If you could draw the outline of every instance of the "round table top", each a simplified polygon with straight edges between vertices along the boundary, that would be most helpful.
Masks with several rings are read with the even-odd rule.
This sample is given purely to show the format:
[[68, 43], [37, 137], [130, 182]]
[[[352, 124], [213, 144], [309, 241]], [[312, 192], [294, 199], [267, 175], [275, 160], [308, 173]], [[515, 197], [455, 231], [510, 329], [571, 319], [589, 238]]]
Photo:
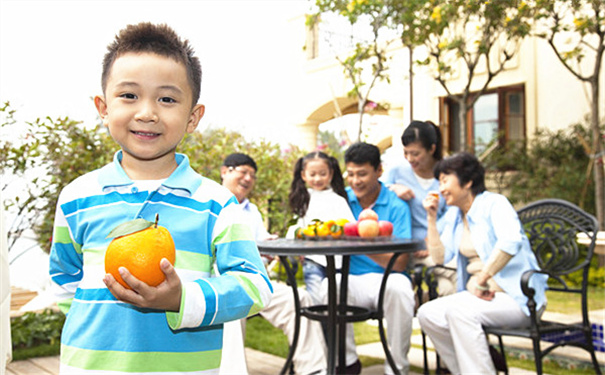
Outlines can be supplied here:
[[425, 248], [425, 243], [421, 240], [379, 237], [375, 238], [359, 238], [312, 240], [286, 239], [283, 238], [257, 242], [258, 249], [262, 253], [272, 255], [341, 255], [370, 254], [389, 253], [393, 252], [406, 253], [417, 251]]

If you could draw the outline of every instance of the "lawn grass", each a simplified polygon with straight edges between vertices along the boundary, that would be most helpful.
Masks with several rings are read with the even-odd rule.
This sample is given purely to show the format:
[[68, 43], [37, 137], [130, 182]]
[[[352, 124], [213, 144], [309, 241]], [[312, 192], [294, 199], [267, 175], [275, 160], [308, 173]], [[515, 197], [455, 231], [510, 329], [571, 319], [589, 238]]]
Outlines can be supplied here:
[[[547, 311], [556, 312], [566, 314], [581, 314], [580, 307], [579, 308], [581, 302], [580, 295], [574, 296], [570, 296], [570, 293], [559, 293], [551, 291], [547, 291], [546, 294], [548, 305]], [[588, 308], [592, 311], [605, 309], [605, 288], [588, 287]]]

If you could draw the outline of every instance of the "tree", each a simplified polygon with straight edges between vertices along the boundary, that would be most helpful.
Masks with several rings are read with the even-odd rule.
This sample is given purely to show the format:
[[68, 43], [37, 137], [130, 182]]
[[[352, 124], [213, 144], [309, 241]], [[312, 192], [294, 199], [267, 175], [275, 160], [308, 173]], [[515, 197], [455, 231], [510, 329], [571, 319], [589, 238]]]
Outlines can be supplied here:
[[250, 155], [258, 165], [258, 178], [254, 189], [249, 198], [252, 202], [256, 204], [268, 223], [268, 230], [272, 233], [278, 233], [284, 236], [293, 217], [288, 204], [288, 197], [294, 165], [297, 159], [303, 155], [303, 151], [293, 146], [282, 150], [279, 145], [264, 141], [251, 142], [247, 140], [239, 133], [222, 129], [208, 129], [203, 132], [196, 132], [186, 137], [177, 150], [189, 156], [192, 168], [204, 176], [214, 180], [220, 183], [220, 167], [225, 157], [234, 152], [241, 152]]
[[[529, 17], [530, 9], [525, 3], [514, 0], [482, 1], [452, 0], [432, 0], [419, 9], [411, 8], [419, 29], [415, 35], [423, 40], [429, 56], [422, 64], [430, 65], [434, 73], [434, 77], [444, 89], [449, 97], [459, 105], [460, 145], [462, 150], [472, 148], [467, 145], [467, 115], [478, 99], [488, 88], [493, 79], [505, 69], [506, 65], [517, 53], [521, 40], [530, 33]], [[458, 61], [462, 62], [462, 71], [456, 71]], [[453, 79], [456, 75], [461, 77], [460, 84]], [[482, 75], [478, 74], [481, 69], [486, 72]], [[475, 83], [482, 78], [480, 84]]]
[[[536, 34], [546, 40], [564, 67], [580, 81], [588, 83], [590, 87], [592, 143], [591, 148], [592, 159], [590, 165], [594, 171], [596, 211], [601, 230], [605, 230], [605, 182], [603, 137], [599, 127], [600, 117], [599, 105], [600, 101], [600, 76], [605, 50], [605, 0], [536, 0], [533, 4], [536, 17]], [[572, 43], [565, 43], [568, 39]]]
[[[362, 42], [357, 42], [353, 51], [347, 58], [336, 57], [337, 61], [343, 66], [345, 75], [349, 79], [353, 86], [348, 95], [357, 99], [359, 117], [358, 134], [357, 141], [362, 140], [363, 127], [363, 117], [366, 112], [374, 108], [375, 103], [369, 100], [370, 94], [376, 83], [381, 80], [390, 81], [386, 73], [388, 66], [387, 50], [391, 42], [382, 38], [382, 32], [391, 18], [390, 9], [384, 6], [383, 1], [367, 0], [354, 0], [350, 2], [339, 0], [317, 0], [318, 13], [308, 18], [307, 24], [312, 27], [320, 20], [321, 13], [336, 13], [346, 18], [352, 25], [358, 23], [369, 23], [372, 37]], [[367, 72], [367, 66], [369, 62], [371, 69], [370, 75]]]
[[18, 137], [3, 137], [1, 143], [0, 168], [3, 174], [2, 191], [10, 188], [10, 184], [19, 184], [18, 192], [2, 202], [11, 212], [15, 213], [15, 219], [8, 229], [8, 243], [9, 249], [18, 241], [26, 230], [33, 229], [40, 246], [47, 252], [50, 248], [50, 243], [58, 194], [65, 185], [78, 176], [105, 164], [110, 160], [117, 147], [102, 128], [86, 129], [81, 123], [67, 118], [52, 119], [48, 117], [31, 122], [19, 123], [14, 117], [15, 112], [7, 101], [0, 109], [3, 115], [3, 120], [0, 126], [4, 134], [22, 134]]
[[[66, 118], [53, 119], [48, 118], [22, 123], [16, 120], [8, 102], [0, 108], [3, 120], [0, 125], [3, 135], [0, 142], [0, 169], [2, 173], [2, 191], [10, 189], [11, 185], [21, 184], [2, 204], [17, 217], [9, 229], [9, 250], [27, 229], [32, 229], [42, 250], [49, 251], [57, 199], [60, 191], [75, 178], [109, 163], [118, 147], [101, 124], [91, 129], [76, 121]], [[254, 142], [246, 141], [241, 134], [221, 129], [210, 129], [202, 133], [196, 132], [187, 136], [177, 150], [188, 155], [192, 167], [206, 177], [220, 182], [220, 167], [224, 158], [232, 152], [245, 152], [255, 159], [259, 168], [259, 178], [250, 200], [257, 204], [267, 219], [270, 231], [284, 235], [293, 216], [288, 207], [288, 197], [294, 161], [303, 154], [295, 146], [283, 151], [278, 145], [263, 141]], [[23, 135], [10, 139], [4, 135], [10, 133]]]
[[413, 84], [414, 80], [414, 51], [416, 47], [422, 45], [425, 39], [422, 30], [420, 18], [417, 17], [418, 13], [426, 6], [426, 0], [418, 0], [396, 1], [390, 2], [393, 12], [392, 15], [392, 27], [399, 31], [401, 44], [409, 50], [408, 72], [409, 76], [409, 116], [412, 121], [414, 118], [413, 112], [414, 94]]

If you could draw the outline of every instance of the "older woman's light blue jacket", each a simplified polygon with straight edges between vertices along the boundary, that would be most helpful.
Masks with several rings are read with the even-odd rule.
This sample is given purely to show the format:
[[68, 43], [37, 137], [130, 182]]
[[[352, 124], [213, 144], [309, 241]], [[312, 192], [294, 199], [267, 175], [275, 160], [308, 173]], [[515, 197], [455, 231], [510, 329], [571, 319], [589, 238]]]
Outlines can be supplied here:
[[[499, 194], [488, 192], [484, 192], [476, 196], [467, 215], [472, 241], [480, 259], [485, 264], [494, 250], [499, 249], [513, 256], [510, 260], [492, 279], [508, 294], [514, 298], [524, 312], [529, 316], [529, 310], [526, 305], [527, 299], [521, 290], [520, 283], [521, 276], [525, 271], [539, 268], [536, 260], [517, 214], [507, 198]], [[463, 229], [463, 223], [461, 211], [458, 207], [449, 207], [448, 211], [439, 221], [439, 228], [441, 240], [445, 248], [444, 265], [455, 257], [459, 252]], [[534, 275], [530, 281], [530, 286], [536, 290], [535, 299], [539, 310], [546, 302], [545, 293], [547, 276], [543, 275]], [[457, 266], [458, 270], [457, 290], [461, 291], [466, 289], [467, 282], [470, 276], [467, 272], [467, 259], [463, 256], [458, 256]]]

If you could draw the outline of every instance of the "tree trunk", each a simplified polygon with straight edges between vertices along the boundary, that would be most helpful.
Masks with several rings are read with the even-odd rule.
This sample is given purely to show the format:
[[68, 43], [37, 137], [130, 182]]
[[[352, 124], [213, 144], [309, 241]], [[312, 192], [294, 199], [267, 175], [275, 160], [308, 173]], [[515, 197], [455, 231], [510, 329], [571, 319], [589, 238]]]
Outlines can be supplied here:
[[467, 98], [465, 97], [459, 101], [459, 114], [458, 112], [460, 130], [459, 135], [460, 133], [460, 151], [470, 151], [467, 142], [467, 113], [468, 109], [467, 104]]
[[598, 73], [593, 76], [591, 81], [592, 95], [592, 114], [591, 118], [592, 140], [592, 156], [594, 160], [595, 197], [596, 211], [598, 222], [599, 220], [600, 230], [605, 230], [605, 221], [604, 217], [605, 213], [605, 190], [604, 165], [605, 157], [603, 154], [599, 124], [599, 75]]
[[409, 53], [409, 94], [410, 98], [409, 99], [409, 104], [410, 122], [414, 121], [413, 110], [413, 80], [414, 76], [413, 65], [413, 47], [408, 45]]
[[359, 97], [358, 102], [359, 122], [358, 129], [357, 142], [361, 142], [362, 140], [362, 133], [363, 117], [365, 110], [365, 103], [366, 101]]

